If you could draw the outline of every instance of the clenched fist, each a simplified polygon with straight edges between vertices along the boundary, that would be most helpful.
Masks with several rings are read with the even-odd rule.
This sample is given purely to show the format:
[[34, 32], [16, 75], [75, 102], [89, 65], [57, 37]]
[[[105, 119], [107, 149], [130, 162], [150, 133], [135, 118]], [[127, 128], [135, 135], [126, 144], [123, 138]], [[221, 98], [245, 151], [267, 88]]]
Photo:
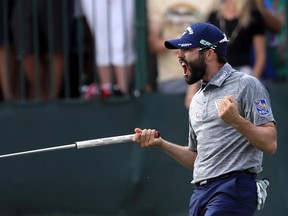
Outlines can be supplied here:
[[238, 106], [237, 101], [232, 97], [234, 96], [225, 96], [218, 104], [217, 108], [218, 110], [219, 117], [226, 123], [232, 125], [239, 119], [240, 115], [238, 110]]

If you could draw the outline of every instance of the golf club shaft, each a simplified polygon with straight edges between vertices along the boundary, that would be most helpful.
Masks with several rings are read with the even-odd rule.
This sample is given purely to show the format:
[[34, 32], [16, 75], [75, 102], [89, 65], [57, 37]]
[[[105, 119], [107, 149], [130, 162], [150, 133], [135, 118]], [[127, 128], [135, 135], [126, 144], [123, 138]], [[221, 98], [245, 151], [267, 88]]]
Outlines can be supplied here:
[[[89, 140], [82, 141], [78, 141], [73, 144], [64, 145], [55, 147], [44, 148], [40, 149], [26, 151], [1, 155], [0, 154], [0, 159], [3, 158], [28, 154], [29, 154], [52, 151], [66, 149], [75, 148], [77, 149], [95, 147], [104, 145], [108, 145], [122, 143], [130, 142], [132, 141], [135, 134], [131, 134], [129, 135], [115, 136], [111, 137], [101, 138]], [[160, 136], [158, 132], [156, 132], [154, 136], [157, 138]]]
[[0, 158], [4, 158], [9, 157], [18, 156], [28, 154], [30, 154], [44, 152], [59, 150], [66, 149], [75, 148], [75, 144], [68, 144], [70, 145], [65, 145], [54, 147], [45, 148], [33, 150], [25, 151], [21, 152], [13, 153], [8, 154], [0, 155]]

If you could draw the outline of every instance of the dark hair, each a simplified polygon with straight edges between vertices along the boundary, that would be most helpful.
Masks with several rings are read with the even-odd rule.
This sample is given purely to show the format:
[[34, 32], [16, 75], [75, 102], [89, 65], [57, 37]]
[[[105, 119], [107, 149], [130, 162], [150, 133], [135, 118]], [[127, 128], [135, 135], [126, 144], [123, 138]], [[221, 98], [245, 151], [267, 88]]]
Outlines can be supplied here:
[[[215, 52], [215, 50], [213, 51], [216, 53], [217, 57], [217, 61], [221, 64], [223, 64], [227, 63], [227, 61], [226, 57], [222, 56], [216, 52]], [[203, 53], [200, 51], [206, 51], [212, 48], [208, 46], [203, 48], [201, 48], [199, 53]]]
[[217, 56], [217, 60], [220, 64], [224, 64], [228, 62], [227, 61], [226, 57], [221, 56], [217, 53], [216, 52]]

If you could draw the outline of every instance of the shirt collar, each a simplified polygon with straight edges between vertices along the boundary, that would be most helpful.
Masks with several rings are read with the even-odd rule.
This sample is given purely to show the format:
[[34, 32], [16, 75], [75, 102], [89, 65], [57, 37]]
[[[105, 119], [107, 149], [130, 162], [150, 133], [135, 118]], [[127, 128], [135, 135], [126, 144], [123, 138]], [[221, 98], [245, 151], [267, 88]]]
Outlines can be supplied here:
[[223, 83], [231, 74], [234, 70], [229, 63], [225, 63], [227, 64], [224, 64], [222, 68], [215, 74], [209, 82], [208, 85], [214, 85], [220, 87]]

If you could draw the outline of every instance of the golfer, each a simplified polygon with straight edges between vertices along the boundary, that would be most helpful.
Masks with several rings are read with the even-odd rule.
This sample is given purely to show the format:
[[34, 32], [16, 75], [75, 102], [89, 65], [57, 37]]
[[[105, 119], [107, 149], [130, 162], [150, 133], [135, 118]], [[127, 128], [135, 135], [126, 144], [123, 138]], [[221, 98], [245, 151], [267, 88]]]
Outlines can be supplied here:
[[266, 185], [263, 181], [258, 185], [257, 175], [262, 169], [263, 153], [274, 154], [277, 147], [277, 133], [268, 93], [260, 81], [249, 75], [233, 69], [226, 60], [226, 50], [228, 41], [224, 33], [214, 25], [207, 23], [196, 23], [186, 29], [181, 38], [164, 42], [167, 49], [179, 49], [178, 58], [183, 70], [183, 76], [187, 83], [191, 85], [201, 80], [202, 86], [192, 99], [189, 110], [189, 129], [188, 146], [174, 144], [162, 138], [154, 138], [155, 129], [144, 129], [136, 128], [133, 141], [142, 147], [158, 146], [176, 159], [179, 163], [193, 170], [193, 181], [195, 189], [189, 203], [189, 216], [252, 216], [259, 205], [263, 206], [266, 196]]

